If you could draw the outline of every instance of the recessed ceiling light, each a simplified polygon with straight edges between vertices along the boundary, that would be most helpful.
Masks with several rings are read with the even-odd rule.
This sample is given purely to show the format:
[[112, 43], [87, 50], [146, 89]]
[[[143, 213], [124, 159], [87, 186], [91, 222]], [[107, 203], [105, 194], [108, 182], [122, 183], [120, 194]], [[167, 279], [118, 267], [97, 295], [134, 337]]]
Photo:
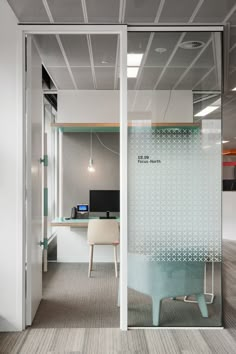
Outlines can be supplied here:
[[128, 53], [127, 56], [127, 65], [130, 66], [140, 66], [143, 56], [143, 53]]
[[180, 42], [179, 47], [181, 47], [183, 49], [197, 49], [201, 48], [206, 44], [202, 41], [186, 41], [181, 43]]
[[128, 67], [127, 70], [127, 77], [130, 78], [136, 78], [138, 74], [139, 67]]
[[228, 143], [230, 142], [226, 140], [223, 140], [222, 142], [223, 144]]
[[103, 59], [101, 63], [104, 64], [108, 64], [108, 61], [104, 60]]
[[209, 106], [207, 107], [199, 112], [200, 113], [195, 114], [195, 117], [203, 117], [209, 114], [215, 110], [219, 108], [219, 106]]
[[236, 91], [236, 87], [232, 89], [232, 91]]
[[161, 54], [167, 51], [167, 49], [165, 48], [155, 48], [155, 50], [154, 48], [155, 52], [159, 53], [160, 54]]

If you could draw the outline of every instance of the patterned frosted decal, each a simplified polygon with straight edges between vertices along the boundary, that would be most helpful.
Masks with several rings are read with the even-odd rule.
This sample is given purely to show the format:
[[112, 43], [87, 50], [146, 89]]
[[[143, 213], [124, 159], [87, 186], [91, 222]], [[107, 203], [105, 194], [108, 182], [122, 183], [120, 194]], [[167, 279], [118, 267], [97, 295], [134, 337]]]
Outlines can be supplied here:
[[221, 127], [221, 122], [217, 120], [203, 120], [202, 127], [174, 128], [133, 127], [129, 129], [129, 180], [128, 213], [129, 227], [128, 248], [129, 252], [145, 255], [150, 261], [211, 261], [216, 262], [221, 260]]

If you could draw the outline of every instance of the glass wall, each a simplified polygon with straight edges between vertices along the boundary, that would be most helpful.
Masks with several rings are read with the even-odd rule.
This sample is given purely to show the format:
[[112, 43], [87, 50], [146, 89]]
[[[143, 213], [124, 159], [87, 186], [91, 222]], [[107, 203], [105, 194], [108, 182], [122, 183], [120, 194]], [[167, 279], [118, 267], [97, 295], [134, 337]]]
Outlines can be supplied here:
[[221, 83], [221, 33], [202, 32], [128, 32], [128, 233], [128, 326], [222, 326], [221, 305], [222, 301], [221, 286]]

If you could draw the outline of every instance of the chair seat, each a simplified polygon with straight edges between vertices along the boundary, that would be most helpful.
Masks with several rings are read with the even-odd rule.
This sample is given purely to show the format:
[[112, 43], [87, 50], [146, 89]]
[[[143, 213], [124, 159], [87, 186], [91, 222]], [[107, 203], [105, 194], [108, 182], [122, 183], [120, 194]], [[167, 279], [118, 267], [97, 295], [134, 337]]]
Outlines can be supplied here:
[[103, 243], [95, 242], [97, 243], [93, 242], [88, 242], [89, 245], [119, 245], [119, 241], [113, 241], [115, 242], [107, 243]]

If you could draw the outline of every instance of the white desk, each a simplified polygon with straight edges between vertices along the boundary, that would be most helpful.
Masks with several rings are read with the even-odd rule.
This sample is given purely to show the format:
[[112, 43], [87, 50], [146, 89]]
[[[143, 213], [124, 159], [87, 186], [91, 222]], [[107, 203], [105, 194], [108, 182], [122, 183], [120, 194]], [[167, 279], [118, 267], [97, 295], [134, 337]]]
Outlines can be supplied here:
[[[53, 226], [53, 231], [56, 231], [57, 235], [57, 262], [76, 263], [87, 263], [89, 260], [89, 247], [87, 241], [87, 229], [89, 220], [97, 218], [85, 219], [75, 219], [65, 220], [65, 218], [55, 218], [51, 223], [52, 228]], [[114, 263], [113, 254], [113, 247], [105, 246], [101, 245], [96, 247], [94, 251], [94, 262], [103, 262], [105, 263], [110, 262]], [[119, 258], [119, 247], [118, 249], [118, 260]], [[114, 219], [118, 222], [119, 222], [119, 219]]]

